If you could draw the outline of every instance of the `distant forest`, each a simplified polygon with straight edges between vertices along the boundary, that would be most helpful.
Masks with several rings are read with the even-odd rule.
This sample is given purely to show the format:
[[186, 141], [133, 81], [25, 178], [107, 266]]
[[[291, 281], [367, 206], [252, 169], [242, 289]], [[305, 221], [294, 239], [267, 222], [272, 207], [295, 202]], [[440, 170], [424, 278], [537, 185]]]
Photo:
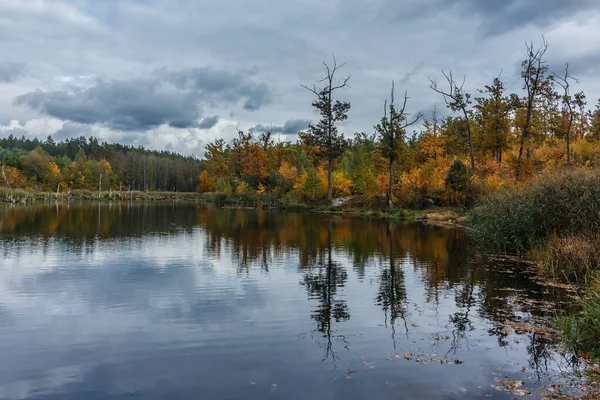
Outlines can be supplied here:
[[2, 182], [0, 186], [11, 187], [33, 187], [44, 190], [56, 190], [59, 184], [66, 188], [98, 190], [102, 176], [102, 185], [105, 189], [124, 190], [177, 191], [188, 192], [194, 191], [198, 183], [198, 177], [202, 170], [203, 162], [195, 157], [183, 156], [174, 152], [149, 150], [144, 148], [103, 142], [94, 137], [86, 138], [82, 136], [57, 142], [50, 136], [43, 142], [37, 139], [19, 138], [11, 135], [6, 138], [0, 138], [0, 161], [3, 165]]

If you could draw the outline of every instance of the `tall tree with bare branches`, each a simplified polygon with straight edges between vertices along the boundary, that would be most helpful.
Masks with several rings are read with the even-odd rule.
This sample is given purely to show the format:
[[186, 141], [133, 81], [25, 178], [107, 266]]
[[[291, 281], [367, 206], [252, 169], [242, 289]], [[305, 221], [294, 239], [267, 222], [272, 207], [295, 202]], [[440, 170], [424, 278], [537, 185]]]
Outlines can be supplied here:
[[526, 109], [526, 115], [520, 136], [518, 160], [517, 161], [516, 180], [520, 180], [521, 167], [524, 149], [527, 140], [529, 139], [531, 126], [532, 117], [539, 101], [543, 99], [543, 96], [550, 92], [553, 80], [552, 74], [549, 74], [547, 62], [543, 59], [548, 47], [547, 41], [543, 38], [542, 44], [536, 49], [532, 42], [526, 44], [527, 54], [527, 59], [522, 62], [521, 76], [523, 80], [523, 87], [526, 96], [522, 99], [518, 99], [518, 107]]
[[301, 134], [301, 137], [307, 144], [319, 147], [320, 155], [327, 159], [328, 165], [328, 197], [331, 201], [333, 197], [332, 182], [332, 167], [333, 161], [343, 153], [345, 147], [345, 143], [344, 135], [339, 133], [336, 124], [347, 119], [347, 115], [350, 108], [350, 103], [334, 99], [334, 93], [339, 89], [349, 87], [348, 83], [350, 76], [339, 79], [335, 75], [344, 64], [338, 64], [334, 54], [333, 57], [333, 65], [329, 65], [324, 61], [325, 76], [316, 82], [325, 85], [321, 88], [317, 88], [316, 84], [311, 87], [304, 85], [301, 86], [313, 93], [317, 98], [311, 105], [320, 112], [321, 118], [316, 125], [310, 124], [307, 132]]
[[564, 134], [566, 145], [567, 165], [571, 167], [571, 152], [570, 148], [571, 142], [571, 135], [572, 127], [575, 117], [577, 107], [583, 108], [585, 101], [585, 96], [583, 92], [579, 92], [572, 96], [570, 82], [573, 81], [578, 83], [578, 80], [569, 74], [569, 65], [568, 62], [565, 67], [564, 75], [554, 74], [555, 80], [559, 86], [564, 90], [561, 96], [560, 96], [563, 107], [563, 117], [566, 121], [566, 126], [564, 126]]
[[443, 70], [442, 72], [448, 84], [449, 88], [448, 90], [441, 89], [435, 80], [430, 79], [430, 88], [443, 96], [447, 106], [454, 112], [458, 111], [462, 112], [466, 125], [470, 154], [471, 174], [475, 169], [475, 162], [471, 124], [471, 114], [468, 106], [471, 104], [471, 95], [465, 92], [463, 88], [466, 80], [466, 76], [460, 84], [455, 80], [451, 71], [447, 75]]
[[394, 163], [398, 157], [398, 153], [405, 140], [406, 128], [411, 125], [415, 124], [422, 116], [421, 111], [417, 115], [409, 121], [407, 117], [410, 115], [406, 113], [407, 100], [409, 99], [406, 90], [404, 94], [404, 99], [401, 107], [396, 106], [394, 94], [394, 82], [392, 81], [390, 100], [389, 107], [387, 98], [384, 103], [384, 113], [380, 123], [375, 126], [375, 130], [380, 141], [380, 148], [383, 156], [387, 158], [389, 163], [389, 185], [387, 195], [389, 207], [393, 208]]

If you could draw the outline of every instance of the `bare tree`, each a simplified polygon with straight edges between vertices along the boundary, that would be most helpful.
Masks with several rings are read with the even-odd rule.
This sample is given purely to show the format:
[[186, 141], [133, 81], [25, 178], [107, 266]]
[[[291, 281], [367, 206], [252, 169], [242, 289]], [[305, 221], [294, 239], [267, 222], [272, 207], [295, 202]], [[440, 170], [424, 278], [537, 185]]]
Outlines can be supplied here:
[[380, 140], [380, 147], [384, 156], [388, 159], [389, 165], [389, 185], [387, 195], [389, 207], [393, 208], [394, 163], [398, 155], [398, 151], [403, 144], [406, 132], [406, 128], [414, 124], [422, 117], [421, 111], [410, 121], [406, 118], [410, 115], [406, 113], [406, 106], [409, 98], [405, 90], [402, 106], [398, 108], [395, 104], [394, 90], [395, 90], [394, 82], [392, 81], [389, 109], [389, 116], [388, 113], [388, 100], [384, 100], [384, 113], [380, 123], [375, 126], [375, 130]]
[[546, 62], [543, 58], [548, 48], [548, 42], [543, 38], [542, 44], [536, 49], [532, 42], [526, 45], [528, 57], [522, 63], [521, 77], [524, 81], [523, 88], [526, 92], [525, 98], [520, 102], [519, 107], [526, 107], [526, 117], [522, 129], [519, 148], [519, 153], [517, 162], [516, 179], [518, 181], [520, 177], [522, 159], [525, 143], [530, 134], [531, 121], [533, 113], [536, 107], [536, 103], [541, 95], [552, 85], [552, 76], [548, 74], [548, 67]]
[[455, 80], [451, 71], [447, 75], [443, 70], [442, 72], [449, 86], [449, 90], [444, 90], [439, 87], [436, 81], [430, 78], [430, 88], [443, 96], [447, 106], [453, 111], [458, 111], [462, 112], [466, 123], [469, 147], [470, 151], [471, 173], [475, 170], [475, 162], [471, 126], [471, 117], [468, 109], [471, 102], [471, 95], [465, 92], [463, 88], [466, 80], [466, 76], [460, 84]]
[[572, 127], [575, 116], [575, 112], [574, 108], [579, 106], [581, 108], [585, 103], [585, 95], [581, 92], [576, 93], [573, 98], [570, 91], [570, 81], [578, 82], [578, 80], [569, 74], [569, 65], [568, 62], [565, 66], [565, 71], [563, 76], [554, 73], [555, 80], [558, 84], [563, 89], [563, 93], [561, 99], [563, 106], [563, 114], [567, 119], [567, 125], [565, 128], [564, 132], [566, 144], [567, 165], [571, 167], [571, 152], [570, 148]]
[[305, 85], [300, 85], [318, 97], [311, 105], [318, 110], [321, 116], [320, 120], [316, 125], [310, 124], [307, 132], [301, 134], [301, 138], [309, 145], [318, 146], [323, 157], [327, 159], [328, 165], [328, 197], [331, 201], [333, 197], [332, 184], [332, 165], [334, 160], [343, 153], [345, 146], [344, 134], [339, 134], [335, 123], [347, 120], [347, 114], [350, 108], [350, 103], [334, 100], [334, 92], [339, 89], [349, 87], [348, 83], [350, 76], [340, 79], [336, 78], [336, 74], [345, 64], [338, 64], [334, 54], [332, 67], [323, 61], [326, 75], [316, 83], [325, 83], [323, 87], [318, 89], [316, 85], [309, 87]]

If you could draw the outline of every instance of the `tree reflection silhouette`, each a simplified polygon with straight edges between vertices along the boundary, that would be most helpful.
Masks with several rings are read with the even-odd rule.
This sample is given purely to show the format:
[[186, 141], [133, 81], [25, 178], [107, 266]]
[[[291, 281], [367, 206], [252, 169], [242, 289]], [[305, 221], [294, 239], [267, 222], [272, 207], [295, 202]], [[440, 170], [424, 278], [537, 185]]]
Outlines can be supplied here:
[[379, 290], [376, 299], [376, 304], [381, 307], [384, 312], [385, 319], [384, 323], [386, 327], [390, 327], [394, 349], [396, 349], [396, 340], [395, 335], [396, 321], [399, 317], [404, 322], [405, 334], [408, 340], [408, 325], [406, 319], [407, 308], [406, 304], [407, 296], [404, 275], [404, 271], [396, 266], [396, 255], [394, 251], [394, 225], [389, 221], [387, 227], [387, 232], [389, 243], [389, 268], [384, 268], [381, 273]]
[[319, 254], [319, 262], [306, 269], [302, 284], [306, 287], [309, 297], [317, 300], [318, 304], [317, 308], [313, 311], [311, 317], [317, 324], [317, 328], [312, 332], [317, 332], [321, 333], [325, 340], [325, 354], [323, 360], [324, 361], [331, 357], [334, 367], [338, 358], [334, 348], [334, 341], [337, 340], [346, 343], [344, 335], [337, 335], [333, 332], [334, 324], [351, 319], [347, 303], [343, 300], [336, 298], [338, 294], [338, 289], [343, 287], [346, 283], [348, 278], [347, 273], [341, 265], [333, 260], [332, 253], [332, 222], [329, 218], [327, 225], [327, 247]]

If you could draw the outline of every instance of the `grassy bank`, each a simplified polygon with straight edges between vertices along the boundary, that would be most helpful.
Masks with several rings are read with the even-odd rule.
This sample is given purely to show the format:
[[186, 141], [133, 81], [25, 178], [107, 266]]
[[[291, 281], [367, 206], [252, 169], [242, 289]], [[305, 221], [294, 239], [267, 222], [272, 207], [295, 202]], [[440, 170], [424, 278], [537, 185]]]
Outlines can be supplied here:
[[390, 209], [384, 205], [365, 201], [358, 196], [345, 198], [341, 204], [330, 204], [326, 202], [304, 203], [291, 196], [278, 197], [270, 194], [259, 194], [253, 193], [231, 196], [224, 193], [204, 193], [199, 196], [201, 202], [224, 208], [275, 209], [304, 212], [343, 215], [345, 216], [413, 221], [423, 221], [433, 224], [440, 225], [462, 223], [466, 220], [466, 213], [456, 208], [446, 207], [434, 207], [426, 209], [410, 209], [398, 208]]
[[101, 192], [86, 190], [75, 190], [64, 192], [45, 192], [26, 189], [14, 189], [0, 188], [0, 203], [29, 203], [34, 202], [57, 201], [63, 202], [75, 200], [95, 200], [108, 201], [112, 200], [127, 201], [198, 201], [200, 197], [199, 193], [173, 192], [157, 192], [151, 191], [147, 192], [139, 191], [105, 191]]
[[559, 317], [559, 324], [569, 345], [575, 354], [588, 353], [600, 358], [600, 297], [597, 284], [600, 273], [600, 171], [573, 170], [545, 176], [521, 190], [506, 191], [490, 197], [470, 212], [468, 227], [470, 235], [476, 240], [497, 251], [527, 254], [539, 261], [540, 272], [551, 278], [578, 284], [582, 289], [578, 312], [572, 315]]
[[27, 189], [14, 189], [0, 188], [0, 203], [19, 204], [40, 202], [99, 201], [175, 201], [198, 202], [224, 208], [249, 209], [275, 209], [292, 211], [331, 214], [359, 217], [389, 219], [407, 221], [425, 221], [434, 225], [461, 224], [465, 221], [465, 212], [452, 207], [434, 207], [427, 209], [410, 209], [396, 208], [391, 210], [385, 206], [366, 202], [357, 197], [341, 205], [333, 205], [325, 202], [311, 203], [305, 203], [291, 196], [280, 197], [270, 194], [259, 194], [255, 193], [239, 194], [234, 196], [223, 193], [203, 193], [140, 191], [125, 192], [105, 191], [74, 190], [65, 192], [46, 192]]

